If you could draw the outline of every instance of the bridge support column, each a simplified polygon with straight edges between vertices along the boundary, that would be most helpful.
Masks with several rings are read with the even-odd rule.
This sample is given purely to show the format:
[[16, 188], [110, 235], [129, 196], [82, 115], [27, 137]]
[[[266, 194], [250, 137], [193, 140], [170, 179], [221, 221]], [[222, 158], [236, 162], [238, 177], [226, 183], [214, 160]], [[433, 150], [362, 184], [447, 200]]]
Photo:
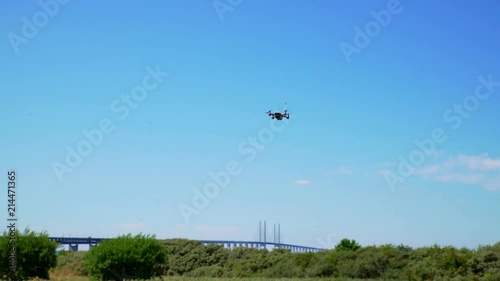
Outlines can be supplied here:
[[78, 244], [69, 244], [69, 250], [73, 252], [79, 251], [78, 250]]

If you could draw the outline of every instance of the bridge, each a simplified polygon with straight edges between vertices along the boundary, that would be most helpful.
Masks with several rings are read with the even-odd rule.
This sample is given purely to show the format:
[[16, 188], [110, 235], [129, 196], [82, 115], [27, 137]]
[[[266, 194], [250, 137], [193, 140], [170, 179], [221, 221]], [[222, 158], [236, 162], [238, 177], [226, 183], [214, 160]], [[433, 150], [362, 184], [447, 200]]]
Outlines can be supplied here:
[[[315, 252], [327, 250], [325, 249], [305, 246], [286, 244], [273, 242], [241, 241], [213, 240], [195, 240], [200, 242], [204, 245], [208, 245], [213, 244], [220, 245], [228, 249], [233, 249], [239, 247], [253, 248], [260, 249], [269, 249], [267, 248], [275, 249], [277, 248], [282, 249], [286, 249], [290, 250], [295, 253], [306, 252]], [[69, 251], [78, 251], [78, 245], [87, 245], [91, 248], [97, 245], [103, 241], [114, 239], [112, 238], [94, 238], [90, 237], [86, 238], [76, 237], [49, 237], [50, 240], [63, 245], [69, 245]]]
[[[233, 249], [239, 247], [262, 249], [287, 249], [294, 253], [307, 252], [316, 252], [328, 250], [327, 249], [304, 246], [281, 243], [281, 238], [280, 225], [274, 225], [274, 242], [267, 242], [267, 236], [266, 221], [259, 221], [259, 241], [241, 241], [219, 240], [195, 240], [200, 242], [204, 245], [208, 245], [213, 244], [220, 245], [227, 249]], [[94, 238], [90, 237], [86, 238], [70, 237], [49, 237], [51, 241], [53, 241], [63, 245], [69, 245], [69, 251], [78, 251], [78, 245], [89, 245], [89, 249], [93, 247], [105, 240], [109, 240], [114, 238]]]

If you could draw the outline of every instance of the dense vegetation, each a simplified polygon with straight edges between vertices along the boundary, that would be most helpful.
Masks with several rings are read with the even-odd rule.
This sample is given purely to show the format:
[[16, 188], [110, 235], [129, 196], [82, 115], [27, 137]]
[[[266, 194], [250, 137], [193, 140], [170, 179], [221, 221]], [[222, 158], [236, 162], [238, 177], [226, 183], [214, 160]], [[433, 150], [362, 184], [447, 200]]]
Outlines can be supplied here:
[[[292, 253], [288, 250], [278, 249], [270, 251], [247, 248], [240, 248], [229, 250], [217, 245], [210, 245], [204, 246], [198, 241], [179, 239], [162, 240], [167, 259], [165, 266], [165, 275], [172, 276], [197, 277], [255, 277], [278, 278], [350, 278], [388, 280], [426, 281], [431, 280], [500, 281], [500, 242], [490, 246], [482, 246], [477, 249], [432, 246], [413, 249], [403, 245], [387, 245], [362, 247], [354, 241], [345, 239], [339, 242], [333, 250], [315, 253]], [[66, 260], [76, 253], [65, 253], [62, 257]], [[128, 277], [135, 277], [134, 272], [127, 270]], [[75, 259], [81, 262], [83, 258]]]
[[[50, 267], [52, 276], [80, 276], [96, 280], [146, 279], [161, 275], [173, 277], [180, 276], [187, 278], [216, 277], [222, 278], [241, 277], [280, 278], [327, 278], [337, 280], [348, 280], [347, 278], [371, 280], [443, 281], [447, 280], [480, 281], [500, 281], [500, 242], [493, 245], [484, 246], [474, 249], [434, 246], [416, 248], [400, 245], [361, 246], [353, 240], [344, 239], [339, 242], [334, 249], [316, 253], [292, 253], [285, 249], [263, 250], [249, 248], [225, 249], [221, 246], [215, 245], [204, 246], [198, 241], [182, 239], [157, 240], [152, 236], [124, 236], [101, 244], [87, 252], [71, 252], [63, 251], [58, 254], [56, 267], [52, 258], [55, 252], [55, 245], [49, 241], [47, 236], [27, 232], [18, 239], [19, 255], [18, 267], [24, 271], [19, 277], [33, 277], [48, 278], [47, 273]], [[0, 238], [0, 256], [2, 263], [1, 269], [5, 271], [7, 258], [6, 234]]]
[[[21, 234], [19, 230], [4, 232], [0, 238], [0, 279], [5, 280], [8, 278], [12, 280], [25, 280], [34, 277], [49, 279], [49, 270], [56, 265], [57, 259], [56, 253], [57, 243], [50, 241], [47, 233], [36, 233], [28, 228]], [[14, 274], [10, 270], [14, 265], [16, 269]], [[12, 257], [12, 249], [15, 249], [15, 253]]]

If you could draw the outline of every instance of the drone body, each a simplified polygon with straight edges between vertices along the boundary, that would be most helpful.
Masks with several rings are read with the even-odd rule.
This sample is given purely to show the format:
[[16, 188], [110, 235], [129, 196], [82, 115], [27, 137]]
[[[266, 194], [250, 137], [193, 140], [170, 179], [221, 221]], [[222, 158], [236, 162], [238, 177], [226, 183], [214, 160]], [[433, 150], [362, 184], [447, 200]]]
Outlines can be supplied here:
[[288, 114], [286, 109], [283, 113], [279, 112], [271, 113], [273, 112], [269, 111], [267, 112], [268, 116], [269, 116], [273, 119], [282, 120], [284, 118], [289, 119], [289, 114]]

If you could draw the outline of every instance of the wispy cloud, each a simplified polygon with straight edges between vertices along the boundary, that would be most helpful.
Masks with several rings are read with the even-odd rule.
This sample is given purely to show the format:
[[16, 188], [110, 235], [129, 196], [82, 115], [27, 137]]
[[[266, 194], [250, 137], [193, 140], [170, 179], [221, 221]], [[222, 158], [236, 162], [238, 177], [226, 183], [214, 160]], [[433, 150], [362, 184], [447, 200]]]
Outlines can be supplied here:
[[117, 223], [112, 226], [125, 229], [143, 229], [145, 228], [145, 224], [143, 223]]
[[475, 185], [481, 185], [486, 189], [493, 191], [500, 191], [500, 159], [496, 159], [490, 158], [487, 154], [483, 154], [475, 156], [461, 154], [441, 163], [420, 168], [415, 171], [415, 174], [425, 178], [443, 182], [450, 182]]
[[420, 175], [426, 177], [430, 177], [428, 176], [434, 175], [439, 172], [442, 167], [441, 165], [431, 165], [433, 166], [428, 166], [421, 168], [417, 169], [415, 172], [416, 175]]
[[479, 156], [476, 156], [459, 155], [456, 160], [457, 161], [459, 165], [464, 166], [471, 170], [479, 170], [484, 171], [499, 170], [500, 172], [500, 159], [493, 159], [489, 158], [487, 154], [483, 154]]
[[451, 174], [438, 175], [434, 177], [437, 180], [445, 182], [453, 182], [471, 184], [477, 184], [481, 183], [484, 179], [485, 176], [482, 174], [467, 174], [449, 173]]
[[295, 181], [295, 184], [302, 185], [307, 185], [312, 183], [312, 181], [308, 180], [299, 180]]

